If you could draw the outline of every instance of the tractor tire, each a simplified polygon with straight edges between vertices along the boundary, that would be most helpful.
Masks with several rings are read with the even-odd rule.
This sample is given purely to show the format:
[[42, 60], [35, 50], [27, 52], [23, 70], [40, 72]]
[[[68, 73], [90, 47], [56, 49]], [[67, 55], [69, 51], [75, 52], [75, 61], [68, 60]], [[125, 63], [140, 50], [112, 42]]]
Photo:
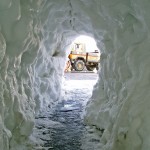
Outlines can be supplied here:
[[85, 68], [85, 64], [83, 60], [76, 60], [74, 63], [74, 69], [77, 71], [81, 71]]
[[95, 68], [96, 67], [90, 66], [86, 66], [87, 70], [89, 71], [93, 71]]

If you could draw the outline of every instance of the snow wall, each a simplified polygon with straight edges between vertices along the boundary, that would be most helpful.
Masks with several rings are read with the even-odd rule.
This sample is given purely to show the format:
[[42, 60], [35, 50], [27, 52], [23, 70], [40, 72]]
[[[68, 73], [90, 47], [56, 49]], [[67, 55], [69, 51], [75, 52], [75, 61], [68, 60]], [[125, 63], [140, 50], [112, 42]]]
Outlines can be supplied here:
[[29, 135], [31, 134], [34, 123], [34, 117], [37, 111], [48, 105], [52, 106], [59, 98], [61, 94], [61, 78], [63, 71], [65, 60], [65, 50], [72, 40], [79, 34], [84, 34], [92, 36], [96, 39], [98, 47], [101, 49], [101, 68], [99, 74], [99, 79], [92, 96], [91, 100], [87, 105], [85, 121], [89, 124], [94, 125], [104, 131], [101, 141], [101, 150], [148, 150], [150, 147], [150, 121], [149, 117], [150, 113], [150, 103], [149, 99], [150, 95], [150, 71], [149, 67], [150, 61], [150, 41], [149, 32], [150, 26], [149, 17], [150, 9], [150, 2], [146, 0], [141, 1], [137, 0], [72, 0], [1, 0], [0, 3], [0, 150], [16, 150], [27, 149], [25, 142]]

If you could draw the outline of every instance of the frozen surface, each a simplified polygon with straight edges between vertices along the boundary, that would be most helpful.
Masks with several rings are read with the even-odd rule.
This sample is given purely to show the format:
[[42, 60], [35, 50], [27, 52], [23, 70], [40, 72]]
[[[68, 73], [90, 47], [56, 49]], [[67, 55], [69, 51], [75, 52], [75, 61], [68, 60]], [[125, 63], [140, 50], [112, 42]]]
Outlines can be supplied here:
[[[34, 149], [38, 149], [43, 148], [46, 150], [50, 148], [50, 149], [55, 150], [81, 150], [81, 148], [84, 150], [90, 150], [92, 146], [93, 147], [96, 147], [97, 142], [95, 142], [95, 135], [91, 133], [92, 127], [91, 129], [85, 128], [85, 126], [83, 120], [83, 114], [85, 107], [86, 104], [89, 98], [91, 97], [92, 93], [93, 86], [95, 85], [97, 77], [97, 74], [75, 73], [66, 73], [65, 76], [64, 87], [63, 85], [64, 94], [61, 101], [56, 105], [53, 108], [53, 112], [50, 108], [44, 111], [40, 114], [36, 116], [35, 126], [33, 132], [32, 136], [30, 138], [34, 144], [35, 145], [31, 148]], [[96, 130], [92, 129], [94, 133], [97, 133]], [[97, 140], [99, 141], [100, 136], [97, 136]], [[93, 135], [93, 138], [92, 136], [88, 137], [89, 135]], [[88, 132], [89, 130], [90, 134]], [[84, 75], [84, 80], [83, 78]]]
[[36, 113], [40, 112], [48, 106], [50, 107], [60, 99], [61, 91], [61, 77], [63, 73], [63, 69], [65, 60], [65, 51], [69, 44], [77, 35], [82, 34], [90, 35], [97, 40], [97, 45], [101, 51], [101, 68], [99, 74], [99, 81], [94, 90], [91, 100], [87, 106], [85, 120], [88, 124], [94, 125], [104, 131], [101, 142], [102, 145], [101, 150], [148, 150], [150, 147], [150, 121], [149, 117], [150, 113], [150, 91], [150, 71], [149, 67], [150, 61], [150, 35], [150, 22], [149, 17], [150, 9], [150, 2], [146, 0], [81, 0], [6, 0], [1, 0], [0, 3], [0, 150], [15, 150], [26, 149], [26, 141], [31, 133], [34, 125], [34, 118]]

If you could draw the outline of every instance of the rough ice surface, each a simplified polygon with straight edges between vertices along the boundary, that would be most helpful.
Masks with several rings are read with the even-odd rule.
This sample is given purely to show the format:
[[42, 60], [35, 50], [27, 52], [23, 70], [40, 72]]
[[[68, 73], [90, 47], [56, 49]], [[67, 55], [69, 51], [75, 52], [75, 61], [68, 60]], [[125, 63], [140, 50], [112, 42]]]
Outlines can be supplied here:
[[93, 86], [96, 82], [98, 77], [97, 74], [95, 74], [89, 73], [88, 75], [83, 73], [66, 73], [65, 76], [64, 84], [62, 88], [64, 92], [64, 93], [62, 97], [62, 101], [59, 102], [54, 106], [50, 109], [46, 110], [45, 108], [41, 113], [36, 116], [35, 122], [35, 126], [33, 130], [33, 134], [30, 137], [32, 145], [33, 145], [32, 150], [42, 149], [46, 150], [51, 149], [56, 150], [81, 150], [81, 144], [82, 146], [82, 150], [91, 150], [91, 147], [95, 147], [98, 145], [97, 142], [90, 142], [96, 139], [99, 140], [99, 136], [95, 136], [95, 134], [91, 134], [91, 130], [93, 130], [89, 126], [90, 130], [86, 129], [85, 130], [85, 126], [83, 122], [83, 112], [87, 102], [90, 97], [91, 97], [92, 93]]
[[65, 50], [71, 41], [79, 34], [84, 34], [93, 36], [96, 40], [98, 46], [102, 52], [101, 59], [101, 68], [99, 74], [99, 80], [96, 86], [92, 97], [87, 106], [85, 120], [88, 124], [95, 125], [99, 128], [104, 130], [101, 140], [102, 145], [101, 150], [148, 150], [150, 147], [150, 121], [149, 117], [150, 113], [150, 103], [149, 99], [150, 95], [150, 71], [149, 67], [150, 61], [150, 41], [149, 31], [150, 27], [149, 15], [150, 2], [146, 0], [92, 0], [41, 0], [1, 0], [0, 3], [0, 150], [14, 150], [27, 149], [25, 142], [32, 131], [35, 113], [40, 109], [47, 105], [51, 105], [59, 100], [61, 92], [61, 77], [63, 73], [63, 69], [65, 60]]

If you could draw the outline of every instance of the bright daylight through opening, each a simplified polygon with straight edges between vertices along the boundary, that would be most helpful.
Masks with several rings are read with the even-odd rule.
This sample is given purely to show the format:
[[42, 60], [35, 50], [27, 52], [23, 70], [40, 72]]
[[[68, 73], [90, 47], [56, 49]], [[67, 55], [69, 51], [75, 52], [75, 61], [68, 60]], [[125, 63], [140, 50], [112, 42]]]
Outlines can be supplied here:
[[92, 71], [97, 72], [99, 70], [100, 62], [100, 51], [97, 46], [96, 43], [96, 42], [92, 37], [81, 35], [74, 40], [69, 48], [67, 55], [69, 55], [68, 56], [65, 68], [65, 72], [73, 71]]

